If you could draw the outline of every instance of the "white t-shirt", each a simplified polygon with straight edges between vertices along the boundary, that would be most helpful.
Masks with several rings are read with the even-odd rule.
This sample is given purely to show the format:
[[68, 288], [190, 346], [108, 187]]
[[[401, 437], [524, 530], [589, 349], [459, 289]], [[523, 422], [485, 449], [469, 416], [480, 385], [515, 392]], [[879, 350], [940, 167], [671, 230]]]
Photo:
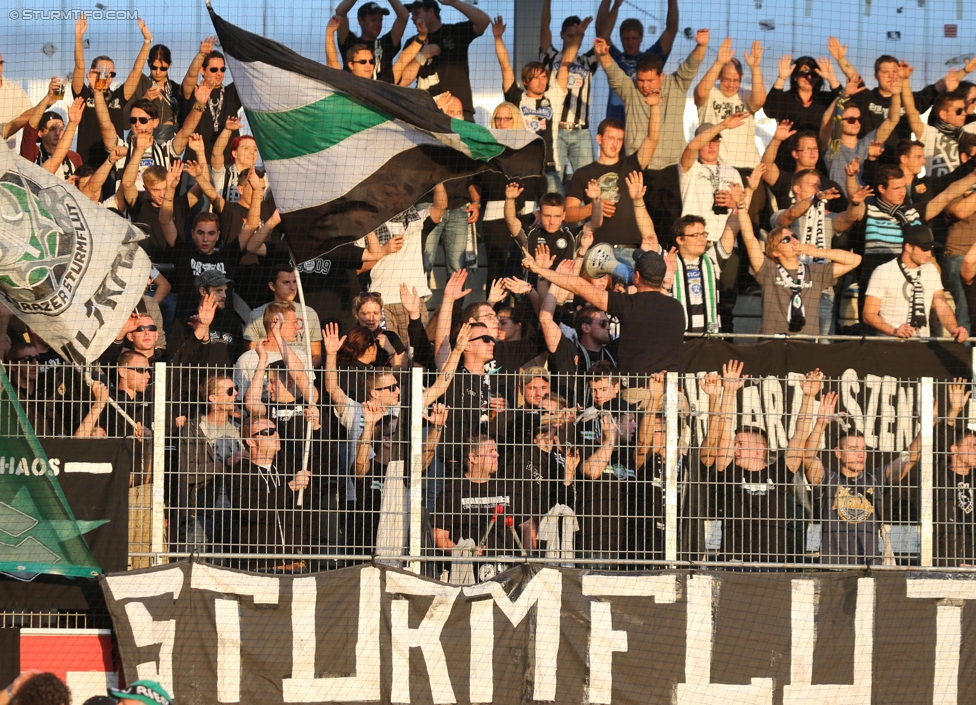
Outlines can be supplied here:
[[719, 88], [713, 86], [706, 101], [698, 110], [699, 124], [708, 123], [717, 125], [730, 115], [741, 112], [750, 112], [750, 115], [740, 127], [723, 131], [720, 145], [719, 158], [721, 163], [740, 168], [753, 168], [759, 163], [760, 157], [756, 142], [755, 120], [748, 107], [748, 100], [751, 96], [751, 92], [740, 91], [731, 97], [725, 96]]
[[430, 207], [418, 211], [420, 219], [412, 222], [407, 226], [395, 221], [390, 221], [385, 225], [390, 231], [392, 238], [402, 234], [404, 238], [404, 247], [398, 252], [383, 258], [370, 270], [371, 283], [370, 290], [382, 294], [384, 304], [400, 304], [400, 284], [404, 283], [411, 289], [416, 288], [418, 296], [424, 297], [432, 295], [423, 263], [422, 236], [423, 225], [430, 212]]
[[731, 184], [742, 184], [740, 176], [735, 168], [722, 164], [704, 165], [697, 158], [688, 171], [684, 172], [679, 164], [680, 185], [682, 202], [682, 216], [693, 215], [702, 217], [706, 223], [706, 230], [710, 244], [720, 239], [731, 211], [725, 214], [715, 214], [712, 209], [715, 192], [722, 190], [728, 190]]
[[[249, 350], [242, 354], [235, 363], [234, 381], [239, 391], [238, 400], [243, 403], [258, 363], [258, 354], [256, 350]], [[310, 382], [315, 382], [315, 375], [312, 371], [312, 366], [304, 351], [291, 348], [290, 352], [296, 354], [310, 378]], [[268, 366], [283, 359], [280, 352], [268, 352]]]
[[[0, 128], [33, 107], [27, 95], [22, 86], [8, 79], [3, 79], [0, 85]], [[8, 147], [13, 150], [17, 149], [19, 131], [6, 140]]]
[[[885, 322], [896, 327], [910, 322], [912, 307], [912, 286], [901, 272], [898, 258], [879, 266], [872, 275], [865, 295], [881, 299], [880, 315]], [[929, 315], [935, 293], [944, 289], [938, 269], [930, 261], [920, 268], [923, 288], [926, 316]], [[916, 331], [917, 336], [924, 337], [930, 335], [928, 326]]]

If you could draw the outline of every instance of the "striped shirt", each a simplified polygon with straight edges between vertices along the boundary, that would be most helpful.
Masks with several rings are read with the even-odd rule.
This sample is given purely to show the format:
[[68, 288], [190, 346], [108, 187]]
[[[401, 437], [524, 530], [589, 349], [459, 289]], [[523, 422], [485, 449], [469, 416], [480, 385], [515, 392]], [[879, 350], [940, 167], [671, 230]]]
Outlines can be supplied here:
[[[567, 125], [584, 129], [588, 128], [590, 100], [592, 77], [599, 65], [599, 61], [593, 49], [578, 55], [569, 69], [567, 88], [568, 93], [564, 101], [561, 115], [559, 121]], [[550, 76], [550, 83], [554, 83], [561, 64], [561, 53], [551, 46], [544, 52], [540, 51], [540, 59]]]
[[[875, 197], [865, 200], [867, 207], [865, 231], [865, 253], [890, 254], [900, 254], [904, 244], [903, 226], [897, 219], [889, 215], [877, 207]], [[922, 220], [914, 207], [904, 207], [903, 212], [908, 221], [907, 225], [921, 224]]]
[[[145, 170], [154, 165], [163, 167], [168, 170], [174, 161], [180, 156], [173, 147], [173, 139], [164, 143], [154, 140], [152, 145], [139, 157], [140, 161], [139, 169], [136, 179], [136, 187], [138, 191], [144, 191], [143, 174]], [[130, 134], [128, 142], [129, 155], [126, 159], [122, 171], [133, 156], [135, 143], [134, 137]], [[120, 138], [119, 145], [125, 144]]]

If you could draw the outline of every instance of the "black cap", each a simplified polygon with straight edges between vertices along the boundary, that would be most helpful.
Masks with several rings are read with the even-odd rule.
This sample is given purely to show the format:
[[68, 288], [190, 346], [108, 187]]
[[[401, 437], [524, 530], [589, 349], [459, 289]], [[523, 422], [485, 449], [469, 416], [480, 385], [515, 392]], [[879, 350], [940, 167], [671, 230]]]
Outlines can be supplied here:
[[642, 251], [635, 251], [635, 262], [634, 267], [636, 272], [639, 273], [644, 283], [652, 287], [659, 287], [663, 283], [667, 270], [667, 265], [662, 255], [654, 251]]
[[930, 228], [923, 224], [916, 224], [903, 227], [903, 233], [904, 241], [907, 243], [925, 250], [932, 250], [936, 244], [933, 234]]
[[381, 14], [385, 16], [390, 14], [390, 9], [382, 7], [375, 2], [367, 2], [359, 7], [357, 15], [360, 19], [361, 18], [367, 15]]
[[416, 0], [405, 7], [410, 12], [420, 9], [439, 9], [439, 6], [436, 0]]
[[563, 20], [561, 28], [561, 32], [565, 32], [569, 28], [575, 25], [581, 24], [582, 19], [578, 16], [573, 15], [567, 17]]

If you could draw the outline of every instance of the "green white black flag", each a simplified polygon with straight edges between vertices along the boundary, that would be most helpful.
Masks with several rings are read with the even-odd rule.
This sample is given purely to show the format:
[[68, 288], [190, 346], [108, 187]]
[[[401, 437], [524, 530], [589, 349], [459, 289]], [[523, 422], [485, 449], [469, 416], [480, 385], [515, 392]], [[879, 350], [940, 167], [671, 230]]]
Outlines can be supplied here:
[[268, 174], [285, 231], [299, 261], [309, 260], [343, 243], [356, 240], [422, 199], [436, 184], [487, 170], [499, 171], [512, 179], [543, 174], [544, 146], [540, 136], [526, 130], [491, 130], [443, 114], [427, 92], [362, 78], [318, 64], [277, 43], [229, 24], [211, 10], [211, 16]]

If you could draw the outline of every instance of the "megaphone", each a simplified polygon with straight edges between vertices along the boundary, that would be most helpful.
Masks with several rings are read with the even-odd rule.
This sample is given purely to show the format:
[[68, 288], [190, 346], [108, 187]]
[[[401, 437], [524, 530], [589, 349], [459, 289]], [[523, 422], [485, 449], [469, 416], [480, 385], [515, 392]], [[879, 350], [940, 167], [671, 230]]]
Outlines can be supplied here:
[[628, 285], [632, 284], [633, 274], [633, 269], [617, 260], [612, 246], [607, 243], [601, 243], [591, 247], [584, 260], [584, 270], [589, 277], [596, 278], [604, 276], [608, 274]]

